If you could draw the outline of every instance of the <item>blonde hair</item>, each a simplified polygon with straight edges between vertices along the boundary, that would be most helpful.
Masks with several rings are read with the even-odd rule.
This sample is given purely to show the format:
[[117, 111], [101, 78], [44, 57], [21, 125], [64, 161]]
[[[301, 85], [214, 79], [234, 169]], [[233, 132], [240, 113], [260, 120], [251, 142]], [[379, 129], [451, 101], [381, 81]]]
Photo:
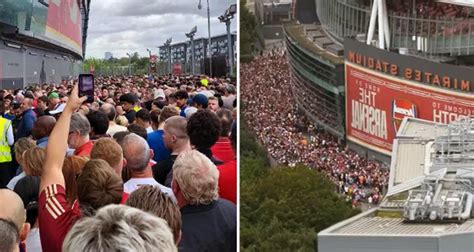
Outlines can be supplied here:
[[14, 146], [15, 155], [21, 160], [24, 153], [26, 151], [31, 148], [36, 147], [36, 143], [30, 138], [29, 138], [24, 137], [17, 140]]
[[173, 171], [173, 178], [179, 186], [185, 199], [187, 200], [190, 205], [209, 204], [214, 200], [217, 200], [219, 196], [218, 191], [218, 186], [219, 172], [214, 164], [203, 154], [196, 150], [189, 150], [182, 153], [177, 157], [172, 169]]
[[123, 115], [118, 115], [115, 120], [115, 122], [119, 125], [126, 127], [127, 127], [129, 123], [127, 118]]
[[128, 198], [125, 204], [129, 206], [137, 208], [152, 214], [158, 217], [165, 219], [168, 223], [173, 232], [175, 242], [179, 238], [181, 230], [182, 222], [181, 217], [181, 213], [178, 206], [172, 201], [170, 197], [166, 196], [159, 187], [155, 186], [147, 185], [143, 185], [136, 190], [131, 193]]
[[27, 150], [23, 153], [22, 157], [22, 161], [25, 167], [25, 172], [28, 171], [28, 176], [41, 176], [42, 167], [43, 167], [45, 161], [46, 153], [45, 149], [38, 147], [34, 147], [32, 148]]

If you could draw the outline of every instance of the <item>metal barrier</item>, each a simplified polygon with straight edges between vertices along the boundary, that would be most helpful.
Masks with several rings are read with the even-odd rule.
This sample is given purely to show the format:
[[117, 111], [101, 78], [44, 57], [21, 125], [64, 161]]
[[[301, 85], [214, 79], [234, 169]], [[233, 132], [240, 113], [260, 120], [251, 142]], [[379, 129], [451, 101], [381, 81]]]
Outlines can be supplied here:
[[[388, 10], [388, 16], [391, 40], [391, 49], [401, 49], [415, 51], [427, 55], [448, 55], [452, 56], [471, 55], [474, 51], [474, 19], [467, 18], [445, 17], [436, 17], [424, 18], [414, 16], [407, 13], [395, 13]], [[367, 35], [371, 11], [370, 6], [358, 4], [357, 0], [316, 0], [316, 12], [323, 28], [332, 36], [341, 42], [343, 41], [344, 37], [353, 37], [363, 35]]]

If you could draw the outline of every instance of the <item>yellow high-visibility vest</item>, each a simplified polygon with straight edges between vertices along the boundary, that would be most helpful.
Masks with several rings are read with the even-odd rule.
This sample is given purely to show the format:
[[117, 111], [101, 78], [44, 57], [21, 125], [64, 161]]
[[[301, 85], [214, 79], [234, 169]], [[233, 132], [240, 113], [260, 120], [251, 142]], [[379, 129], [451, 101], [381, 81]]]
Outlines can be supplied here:
[[2, 117], [0, 117], [0, 163], [8, 162], [12, 161], [11, 149], [9, 145], [8, 146], [7, 134], [8, 128], [11, 127], [11, 121]]

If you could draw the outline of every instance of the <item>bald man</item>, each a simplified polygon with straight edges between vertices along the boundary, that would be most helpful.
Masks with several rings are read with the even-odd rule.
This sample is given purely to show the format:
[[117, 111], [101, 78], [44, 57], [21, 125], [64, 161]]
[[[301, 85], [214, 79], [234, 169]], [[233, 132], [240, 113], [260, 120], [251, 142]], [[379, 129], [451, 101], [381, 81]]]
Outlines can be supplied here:
[[113, 137], [114, 134], [118, 132], [125, 131], [127, 131], [127, 128], [123, 126], [119, 125], [118, 126], [115, 122], [116, 112], [114, 105], [113, 105], [109, 103], [103, 103], [99, 110], [107, 115], [109, 121], [109, 125], [108, 129], [106, 133], [109, 135]]
[[171, 187], [172, 175], [172, 168], [177, 156], [183, 152], [191, 149], [190, 139], [189, 138], [186, 131], [187, 121], [184, 117], [180, 116], [172, 116], [165, 121], [163, 128], [163, 140], [166, 148], [171, 151], [170, 157], [164, 160], [160, 161], [152, 167], [153, 173], [154, 178], [160, 183], [168, 187]]
[[46, 148], [48, 142], [48, 138], [52, 131], [56, 123], [56, 119], [52, 116], [46, 115], [38, 118], [38, 120], [34, 123], [32, 131], [32, 135], [33, 137], [37, 142], [36, 141], [37, 146], [42, 148]]
[[121, 144], [123, 151], [124, 162], [125, 168], [130, 171], [131, 177], [124, 185], [124, 193], [130, 194], [142, 185], [147, 185], [158, 186], [162, 192], [172, 199], [175, 203], [176, 200], [171, 189], [160, 184], [153, 178], [153, 174], [150, 162], [153, 157], [153, 150], [150, 149], [146, 141], [141, 137], [136, 134], [132, 133], [126, 136], [125, 136]]
[[[18, 232], [20, 241], [22, 242], [26, 240], [28, 233], [30, 229], [30, 224], [26, 223], [26, 212], [24, 208], [23, 202], [19, 196], [14, 192], [8, 189], [0, 189], [0, 201], [2, 206], [0, 208], [0, 219], [6, 220], [7, 222], [9, 221], [14, 224]], [[0, 237], [3, 237], [3, 234], [0, 234]], [[5, 230], [5, 228], [1, 228], [1, 230]], [[3, 227], [5, 223], [2, 223]]]
[[32, 133], [32, 129], [34, 124], [36, 120], [36, 114], [33, 112], [32, 107], [33, 99], [29, 98], [24, 98], [20, 106], [20, 108], [22, 112], [22, 118], [19, 123], [16, 138], [17, 139], [24, 137], [29, 137]]

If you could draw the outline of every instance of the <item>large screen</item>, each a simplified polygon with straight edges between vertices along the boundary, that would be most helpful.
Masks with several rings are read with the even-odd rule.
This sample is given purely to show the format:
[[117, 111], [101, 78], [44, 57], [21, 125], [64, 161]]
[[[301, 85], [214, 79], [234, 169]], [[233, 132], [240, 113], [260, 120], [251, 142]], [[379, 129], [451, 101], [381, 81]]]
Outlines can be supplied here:
[[[364, 45], [353, 47], [347, 42], [345, 67], [346, 83], [346, 129], [347, 139], [373, 150], [389, 155], [391, 154], [393, 140], [404, 117], [414, 117], [441, 123], [449, 123], [462, 116], [469, 116], [474, 115], [474, 94], [470, 92], [455, 91], [462, 89], [462, 82], [465, 90], [470, 89], [472, 79], [472, 70], [463, 76], [459, 70], [459, 75], [449, 69], [456, 66], [451, 65], [441, 68], [449, 72], [438, 72], [429, 66], [434, 63], [426, 60], [422, 67], [413, 63], [412, 57], [398, 55], [377, 49], [378, 53], [372, 54], [373, 47], [368, 48]], [[426, 80], [429, 74], [430, 82], [416, 81], [423, 79], [412, 77], [416, 71], [422, 72]], [[356, 57], [365, 58], [373, 63], [362, 64], [363, 60], [359, 61], [353, 58], [351, 53], [361, 54]], [[437, 80], [433, 81], [436, 76], [441, 76], [439, 86]], [[377, 62], [381, 62], [379, 68]]]
[[0, 22], [8, 24], [17, 27], [21, 33], [38, 38], [46, 37], [61, 46], [69, 49], [81, 55], [82, 53], [82, 22], [80, 9], [76, 0], [2, 0], [0, 3]]
[[82, 52], [81, 23], [81, 15], [79, 7], [76, 0], [49, 0], [48, 16], [47, 19], [45, 36], [60, 42], [72, 48], [77, 52]]

